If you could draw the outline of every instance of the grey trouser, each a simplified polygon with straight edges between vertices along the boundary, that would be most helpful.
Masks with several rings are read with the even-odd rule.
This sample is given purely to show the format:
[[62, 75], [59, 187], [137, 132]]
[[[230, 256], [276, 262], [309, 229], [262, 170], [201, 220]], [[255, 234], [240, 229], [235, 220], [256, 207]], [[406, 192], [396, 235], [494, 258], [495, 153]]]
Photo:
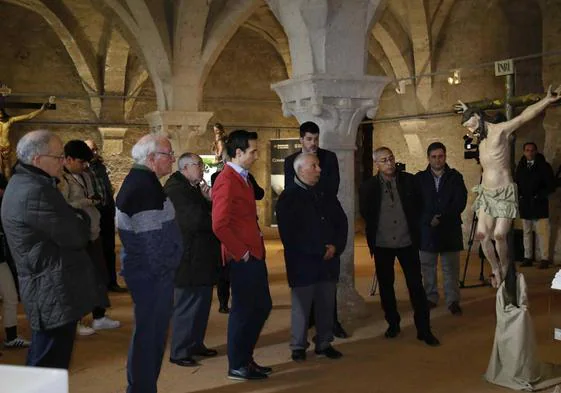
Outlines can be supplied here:
[[300, 287], [293, 287], [291, 291], [292, 306], [291, 309], [291, 338], [290, 347], [292, 350], [301, 349], [306, 349], [309, 345], [307, 338], [309, 320], [312, 302], [314, 305], [314, 312], [316, 331], [316, 349], [322, 350], [328, 347], [333, 340], [333, 331], [335, 299], [336, 283], [326, 281], [317, 283], [312, 285]]
[[531, 219], [533, 220], [522, 219], [523, 229], [524, 258], [534, 260], [534, 250], [533, 245], [532, 232], [535, 231], [536, 235], [537, 250], [536, 250], [540, 260], [549, 261], [550, 235], [550, 226], [548, 218], [544, 218], [540, 219]]
[[437, 277], [437, 265], [438, 255], [440, 254], [442, 269], [444, 284], [444, 291], [447, 306], [449, 306], [454, 302], [460, 302], [459, 279], [459, 270], [460, 258], [459, 251], [451, 252], [432, 253], [432, 252], [419, 251], [422, 271], [424, 289], [428, 300], [437, 304], [439, 299]]
[[175, 288], [174, 295], [174, 310], [172, 320], [172, 334], [170, 358], [178, 360], [193, 356], [196, 352], [202, 350], [204, 346], [204, 339], [207, 327], [211, 305], [213, 288], [212, 286], [196, 286], [198, 287]]

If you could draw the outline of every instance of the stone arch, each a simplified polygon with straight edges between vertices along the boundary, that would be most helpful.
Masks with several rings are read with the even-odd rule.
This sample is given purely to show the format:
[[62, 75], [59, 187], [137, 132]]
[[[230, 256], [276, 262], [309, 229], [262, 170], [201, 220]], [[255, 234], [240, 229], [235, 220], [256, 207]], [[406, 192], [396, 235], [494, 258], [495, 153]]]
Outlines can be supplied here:
[[[78, 44], [83, 40], [77, 40], [75, 34], [68, 28], [68, 22], [61, 19], [58, 15], [39, 0], [1, 0], [7, 3], [25, 8], [40, 15], [52, 28], [59, 38], [72, 60], [80, 77], [85, 90], [89, 93], [95, 93], [99, 85], [99, 80], [96, 76], [95, 65], [95, 61], [92, 53], [88, 53], [84, 50], [84, 46]], [[71, 17], [69, 10], [56, 10], [63, 13], [66, 17]], [[91, 106], [94, 107], [94, 101]]]
[[171, 87], [172, 71], [171, 61], [163, 41], [147, 6], [142, 0], [134, 0], [135, 6], [129, 8], [134, 11], [134, 15], [129, 12], [118, 0], [102, 0], [118, 18], [130, 38], [129, 43], [133, 44], [139, 49], [138, 51], [142, 56], [154, 84], [157, 100], [158, 110], [166, 110], [170, 107], [172, 100], [172, 91]]
[[225, 6], [214, 22], [213, 27], [207, 34], [202, 52], [201, 59], [200, 86], [204, 86], [211, 69], [224, 48], [238, 29], [260, 5], [258, 0], [230, 0]]

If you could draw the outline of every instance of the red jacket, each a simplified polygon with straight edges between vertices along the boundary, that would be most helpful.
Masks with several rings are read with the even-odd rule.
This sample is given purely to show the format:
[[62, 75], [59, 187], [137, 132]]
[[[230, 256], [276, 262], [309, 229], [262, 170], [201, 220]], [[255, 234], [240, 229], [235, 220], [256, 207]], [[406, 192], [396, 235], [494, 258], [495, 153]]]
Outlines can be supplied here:
[[263, 260], [265, 256], [265, 250], [262, 235], [257, 220], [257, 214], [253, 188], [231, 166], [225, 165], [224, 169], [212, 187], [212, 227], [215, 234], [221, 242], [225, 261], [232, 259], [239, 262], [247, 251], [257, 259]]

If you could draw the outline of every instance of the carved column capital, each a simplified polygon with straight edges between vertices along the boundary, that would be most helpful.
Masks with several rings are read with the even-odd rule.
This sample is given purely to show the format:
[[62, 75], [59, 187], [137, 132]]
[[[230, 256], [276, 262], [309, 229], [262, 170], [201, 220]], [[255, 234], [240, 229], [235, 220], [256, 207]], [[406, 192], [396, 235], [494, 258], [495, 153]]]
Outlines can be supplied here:
[[158, 133], [163, 133], [169, 137], [172, 143], [174, 150], [179, 153], [188, 150], [191, 144], [192, 138], [202, 136], [207, 130], [207, 126], [210, 119], [213, 115], [213, 112], [199, 112], [177, 111], [156, 111], [145, 114], [145, 118], [148, 120], [151, 132]]

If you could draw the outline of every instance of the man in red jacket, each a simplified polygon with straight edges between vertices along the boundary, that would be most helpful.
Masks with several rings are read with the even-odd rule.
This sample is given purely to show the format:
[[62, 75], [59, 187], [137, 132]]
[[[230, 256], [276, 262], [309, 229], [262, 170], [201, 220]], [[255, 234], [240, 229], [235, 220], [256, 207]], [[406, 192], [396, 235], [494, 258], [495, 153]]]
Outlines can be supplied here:
[[272, 368], [259, 366], [253, 359], [253, 351], [263, 326], [269, 315], [272, 305], [269, 289], [267, 269], [265, 263], [265, 252], [262, 234], [258, 225], [256, 207], [252, 185], [248, 180], [248, 171], [258, 157], [257, 146], [257, 133], [238, 129], [230, 134], [226, 143], [227, 154], [230, 158], [213, 187], [212, 227], [215, 234], [221, 242], [225, 262], [230, 262], [230, 278], [232, 297], [232, 305], [228, 323], [228, 338], [227, 348], [229, 364], [228, 378], [236, 380], [249, 380], [264, 379], [272, 372]]

